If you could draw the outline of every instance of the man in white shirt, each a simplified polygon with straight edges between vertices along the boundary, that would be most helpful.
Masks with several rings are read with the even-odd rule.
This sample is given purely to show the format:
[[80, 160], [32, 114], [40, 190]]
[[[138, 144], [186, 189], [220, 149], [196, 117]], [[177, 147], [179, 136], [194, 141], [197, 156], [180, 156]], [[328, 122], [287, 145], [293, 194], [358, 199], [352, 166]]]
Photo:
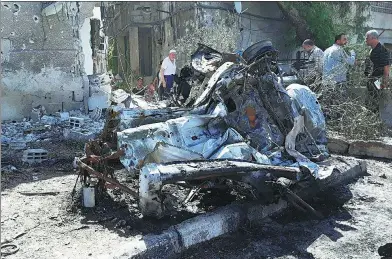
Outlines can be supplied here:
[[163, 95], [167, 96], [173, 87], [174, 80], [174, 76], [176, 73], [176, 65], [175, 61], [176, 57], [176, 52], [173, 48], [169, 53], [168, 57], [165, 58], [162, 63], [160, 71], [160, 79], [161, 85], [159, 88], [159, 94], [161, 100]]
[[346, 76], [348, 69], [348, 65], [354, 65], [356, 56], [353, 50], [350, 51], [350, 55], [347, 54], [343, 48], [347, 44], [348, 40], [346, 35], [342, 33], [335, 37], [335, 43], [330, 47], [325, 50], [323, 58], [323, 79], [324, 83], [332, 82], [340, 84], [347, 82], [347, 76]]

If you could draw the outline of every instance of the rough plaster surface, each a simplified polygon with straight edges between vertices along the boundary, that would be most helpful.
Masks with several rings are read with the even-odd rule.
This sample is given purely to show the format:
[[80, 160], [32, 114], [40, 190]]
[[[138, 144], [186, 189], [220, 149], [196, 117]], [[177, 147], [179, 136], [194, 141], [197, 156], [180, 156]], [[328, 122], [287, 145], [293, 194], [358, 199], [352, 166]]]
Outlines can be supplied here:
[[73, 97], [82, 94], [82, 88], [81, 90], [82, 81], [82, 77], [74, 77], [69, 73], [64, 72], [57, 68], [49, 68], [41, 70], [40, 74], [25, 70], [18, 70], [14, 72], [4, 72], [1, 81], [3, 87], [2, 98], [1, 120], [10, 120], [30, 116], [31, 112], [31, 108], [42, 103], [46, 108], [47, 112], [51, 113], [59, 110], [62, 106], [62, 102], [73, 102]]
[[59, 2], [45, 14], [41, 9], [41, 2], [20, 2], [17, 9], [12, 2], [2, 2], [1, 9], [1, 21], [2, 41], [7, 43], [7, 54], [2, 59], [2, 83], [3, 89], [1, 119], [6, 120], [17, 120], [30, 115], [32, 107], [39, 104], [49, 107], [49, 112], [55, 112], [64, 107], [74, 107], [79, 105], [74, 103], [83, 101], [83, 84], [82, 75], [84, 68], [85, 57], [80, 39], [86, 32], [90, 38], [90, 32], [79, 31], [84, 19], [93, 15], [94, 2], [83, 2], [77, 6], [76, 2]]
[[198, 29], [196, 24], [189, 20], [185, 22], [185, 35], [176, 41], [175, 47], [179, 56], [178, 59], [182, 61], [180, 65], [183, 65], [190, 62], [191, 55], [197, 48], [197, 43], [201, 43], [222, 52], [235, 52], [236, 44], [240, 34], [237, 24], [237, 18], [235, 16], [223, 11], [211, 11], [209, 10], [204, 12], [200, 15], [201, 25]]

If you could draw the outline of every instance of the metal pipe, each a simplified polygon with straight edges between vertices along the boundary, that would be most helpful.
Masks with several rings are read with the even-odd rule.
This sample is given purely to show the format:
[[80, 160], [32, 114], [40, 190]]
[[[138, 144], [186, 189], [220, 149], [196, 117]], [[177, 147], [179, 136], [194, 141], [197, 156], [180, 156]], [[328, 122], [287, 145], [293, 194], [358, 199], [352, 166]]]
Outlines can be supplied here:
[[299, 168], [268, 165], [249, 162], [232, 160], [209, 160], [211, 161], [190, 162], [166, 165], [156, 165], [160, 173], [163, 184], [172, 183], [182, 180], [186, 180], [184, 181], [212, 178], [223, 176], [230, 176], [264, 170], [276, 175], [282, 175], [290, 179], [296, 179], [296, 174], [301, 172]]
[[136, 192], [121, 184], [116, 180], [112, 178], [108, 177], [101, 173], [95, 170], [91, 167], [82, 162], [81, 159], [78, 159], [77, 163], [79, 167], [88, 171], [88, 173], [89, 173], [114, 185], [126, 192], [130, 194], [136, 198], [138, 196], [137, 192]]

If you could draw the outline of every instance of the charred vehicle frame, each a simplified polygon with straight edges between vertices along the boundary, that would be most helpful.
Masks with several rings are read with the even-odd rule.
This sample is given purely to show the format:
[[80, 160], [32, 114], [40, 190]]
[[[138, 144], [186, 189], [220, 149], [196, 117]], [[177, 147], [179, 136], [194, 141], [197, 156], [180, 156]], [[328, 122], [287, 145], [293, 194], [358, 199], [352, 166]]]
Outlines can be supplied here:
[[[190, 86], [180, 101], [174, 96], [172, 102], [174, 107], [144, 109], [140, 108], [121, 108], [113, 107], [107, 110], [106, 123], [101, 137], [86, 144], [85, 157], [76, 159], [83, 184], [88, 184], [91, 177], [98, 178], [98, 188], [102, 191], [109, 187], [117, 187], [139, 199], [139, 208], [144, 216], [161, 217], [169, 212], [164, 205], [164, 196], [160, 191], [165, 184], [181, 184], [192, 188], [187, 200], [191, 199], [197, 191], [203, 188], [213, 188], [217, 183], [224, 184], [226, 179], [247, 184], [256, 198], [268, 200], [266, 194], [278, 185], [280, 190], [285, 189], [284, 194], [292, 196], [297, 205], [310, 209], [292, 190], [317, 179], [319, 167], [315, 162], [324, 160], [328, 155], [325, 127], [325, 120], [315, 95], [308, 87], [294, 83], [284, 89], [277, 62], [278, 52], [269, 41], [261, 41], [248, 48], [241, 57], [231, 54], [222, 53], [201, 44], [192, 56], [191, 68], [187, 67], [188, 72], [181, 78]], [[138, 193], [115, 179], [114, 170], [109, 164], [119, 160], [130, 176], [139, 178], [139, 189]]]

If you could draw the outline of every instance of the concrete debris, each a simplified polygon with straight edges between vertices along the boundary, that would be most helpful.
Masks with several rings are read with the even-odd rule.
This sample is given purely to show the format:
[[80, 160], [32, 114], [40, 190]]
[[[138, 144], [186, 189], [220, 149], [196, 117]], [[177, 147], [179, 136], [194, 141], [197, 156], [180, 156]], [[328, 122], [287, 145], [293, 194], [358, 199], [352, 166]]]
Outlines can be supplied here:
[[15, 166], [9, 165], [5, 165], [7, 166], [1, 166], [1, 172], [6, 173], [10, 173], [17, 172], [18, 170]]
[[392, 159], [392, 142], [385, 139], [381, 141], [362, 141], [358, 140], [352, 141], [348, 141], [341, 137], [330, 137], [328, 141], [328, 149], [333, 153], [344, 155], [348, 155], [362, 157], [372, 157], [377, 158]]
[[4, 145], [2, 144], [7, 145], [11, 142], [11, 139], [3, 135], [1, 135], [1, 144]]
[[48, 159], [48, 151], [47, 151], [43, 149], [28, 149], [23, 152], [23, 156], [22, 161], [27, 163], [30, 164], [36, 163], [40, 163]]
[[91, 119], [95, 121], [99, 120], [101, 118], [102, 114], [102, 109], [98, 107], [96, 107], [93, 111], [91, 115], [90, 116]]
[[113, 91], [111, 97], [111, 101], [118, 104], [123, 103], [129, 96], [130, 98], [130, 94], [126, 92], [122, 89], [118, 89], [118, 90]]
[[60, 121], [68, 121], [70, 117], [70, 116], [69, 112], [61, 112], [59, 113], [60, 117]]
[[104, 124], [104, 120], [100, 118], [99, 114], [102, 114], [102, 110], [94, 112], [94, 121], [87, 115], [81, 113], [83, 112], [76, 110], [78, 111], [59, 112], [54, 115], [43, 115], [40, 120], [36, 121], [29, 119], [25, 119], [21, 122], [11, 122], [3, 121], [1, 129], [1, 145], [11, 149], [20, 150], [25, 149], [29, 143], [34, 142], [64, 139], [65, 136], [64, 131], [69, 131], [74, 127], [76, 127], [70, 137], [70, 139], [85, 141], [98, 135], [102, 131]]
[[67, 139], [69, 139], [81, 141], [87, 141], [93, 139], [97, 137], [96, 133], [92, 132], [88, 130], [82, 129], [64, 129], [64, 137]]
[[60, 120], [58, 120], [60, 119], [53, 116], [49, 116], [45, 115], [43, 117], [42, 115], [41, 122], [42, 123], [52, 125], [54, 125], [58, 123], [59, 123]]
[[26, 146], [27, 146], [25, 141], [16, 140], [9, 142], [9, 148], [11, 149], [18, 150], [22, 150], [26, 148]]
[[44, 106], [40, 105], [39, 105], [35, 107], [33, 107], [32, 112], [32, 113], [36, 114], [38, 119], [40, 120], [46, 113], [46, 110]]
[[69, 117], [69, 123], [72, 128], [82, 128], [80, 127], [84, 124], [84, 120], [83, 118], [75, 117]]

